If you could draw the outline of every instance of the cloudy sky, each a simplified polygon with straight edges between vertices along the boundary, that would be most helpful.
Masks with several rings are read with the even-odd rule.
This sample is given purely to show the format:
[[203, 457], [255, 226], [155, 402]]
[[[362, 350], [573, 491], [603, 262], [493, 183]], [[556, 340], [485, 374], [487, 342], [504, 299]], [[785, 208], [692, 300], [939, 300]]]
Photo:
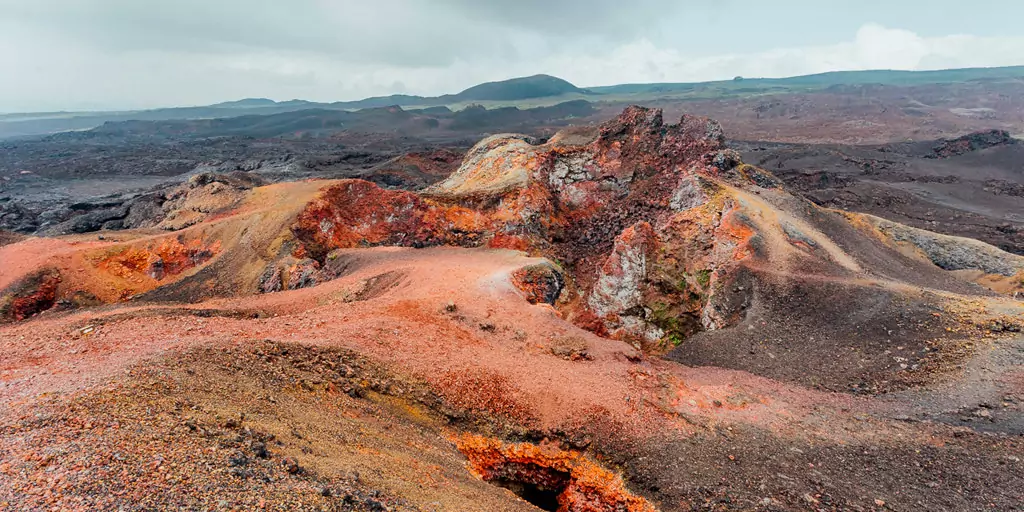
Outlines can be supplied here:
[[70, 109], [112, 109], [205, 104], [246, 97], [332, 101], [398, 93], [432, 95], [458, 91], [479, 82], [540, 73], [555, 74], [581, 86], [645, 82], [683, 82], [748, 77], [777, 77], [847, 69], [926, 69], [1024, 64], [1024, 1], [991, 0], [974, 4], [960, 0], [571, 0], [0, 0], [0, 112]]

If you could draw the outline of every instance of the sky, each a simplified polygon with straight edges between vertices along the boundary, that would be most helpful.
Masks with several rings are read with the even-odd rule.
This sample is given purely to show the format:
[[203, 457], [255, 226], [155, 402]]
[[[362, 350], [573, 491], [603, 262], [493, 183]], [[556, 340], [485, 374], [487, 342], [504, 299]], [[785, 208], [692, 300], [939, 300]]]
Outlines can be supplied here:
[[974, 3], [961, 0], [700, 0], [514, 0], [0, 0], [0, 112], [150, 108], [207, 104], [250, 97], [336, 101], [399, 93], [426, 95], [454, 93], [481, 82], [545, 73], [564, 78], [581, 87], [624, 83], [689, 82], [748, 77], [781, 77], [839, 70], [876, 69], [918, 70], [1024, 64], [1024, 0], [992, 0]]

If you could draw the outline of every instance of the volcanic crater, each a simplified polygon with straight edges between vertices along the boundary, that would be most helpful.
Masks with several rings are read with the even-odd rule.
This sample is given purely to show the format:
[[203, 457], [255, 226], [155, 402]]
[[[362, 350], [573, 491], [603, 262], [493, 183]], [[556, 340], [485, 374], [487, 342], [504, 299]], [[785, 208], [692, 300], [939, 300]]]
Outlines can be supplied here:
[[[988, 245], [816, 204], [729, 147], [718, 122], [691, 114], [667, 124], [660, 109], [631, 107], [601, 126], [569, 128], [544, 141], [517, 134], [493, 135], [472, 147], [451, 175], [418, 191], [384, 188], [370, 179], [310, 180], [269, 184], [200, 177], [160, 214], [163, 224], [105, 233], [37, 238], [5, 237], [0, 245], [0, 379], [4, 408], [0, 416], [0, 504], [17, 509], [184, 508], [379, 510], [505, 510], [614, 511], [685, 510], [1012, 510], [1024, 501], [1020, 438], [1024, 393], [1019, 346], [1024, 305], [1012, 295], [1024, 285], [1024, 257]], [[989, 378], [973, 379], [968, 371], [981, 361]], [[970, 150], [970, 144], [951, 144], [939, 156]]]

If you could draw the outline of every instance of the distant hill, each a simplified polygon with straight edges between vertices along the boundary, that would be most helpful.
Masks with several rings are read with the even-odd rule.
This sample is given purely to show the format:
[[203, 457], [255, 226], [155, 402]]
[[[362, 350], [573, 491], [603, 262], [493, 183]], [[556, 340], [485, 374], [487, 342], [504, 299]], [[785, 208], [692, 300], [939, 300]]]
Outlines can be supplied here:
[[278, 103], [273, 100], [265, 98], [247, 98], [242, 100], [223, 102], [211, 105], [209, 106], [213, 108], [245, 108], [274, 106]]
[[490, 101], [508, 101], [529, 99], [554, 96], [573, 93], [583, 94], [587, 92], [562, 79], [547, 75], [537, 75], [529, 77], [518, 78], [502, 81], [485, 83], [469, 88], [453, 97], [463, 101], [469, 100]]
[[332, 103], [330, 107], [350, 109], [376, 108], [394, 105], [406, 107], [433, 107], [474, 102], [512, 102], [531, 99], [556, 97], [572, 94], [588, 94], [586, 90], [577, 87], [568, 81], [548, 75], [535, 75], [528, 77], [515, 78], [507, 80], [483, 83], [469, 88], [457, 94], [449, 94], [436, 97], [427, 97], [407, 95], [394, 95], [379, 97], [373, 97], [357, 101]]

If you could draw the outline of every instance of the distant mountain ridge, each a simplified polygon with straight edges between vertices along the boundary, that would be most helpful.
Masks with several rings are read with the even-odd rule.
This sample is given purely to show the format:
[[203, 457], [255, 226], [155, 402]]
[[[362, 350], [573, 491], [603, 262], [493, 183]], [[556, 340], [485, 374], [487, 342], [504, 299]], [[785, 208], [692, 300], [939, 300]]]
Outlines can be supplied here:
[[544, 74], [479, 84], [459, 93], [432, 97], [400, 94], [347, 101], [324, 103], [296, 99], [280, 102], [265, 98], [248, 98], [205, 106], [165, 108], [139, 111], [107, 112], [73, 112], [10, 114], [0, 116], [0, 138], [41, 135], [66, 131], [90, 129], [108, 122], [208, 119], [227, 118], [251, 115], [270, 115], [307, 109], [352, 110], [398, 106], [408, 109], [447, 107], [459, 109], [474, 104], [482, 104], [488, 108], [514, 106], [525, 104], [532, 106], [550, 106], [568, 101], [582, 100], [613, 103], [637, 103], [657, 99], [688, 100], [823, 90], [837, 87], [904, 86], [989, 80], [1024, 80], [1024, 66], [960, 69], [932, 71], [899, 71], [883, 70], [834, 72], [778, 79], [746, 78], [711, 82], [689, 83], [628, 84], [581, 88], [563, 79]]
[[264, 98], [247, 98], [240, 100], [217, 103], [209, 106], [211, 108], [258, 108], [280, 106], [313, 106], [318, 103], [296, 99], [280, 102], [270, 99]]
[[335, 102], [328, 105], [333, 108], [357, 109], [366, 108], [375, 108], [396, 105], [407, 107], [430, 107], [473, 102], [503, 102], [555, 97], [570, 94], [590, 94], [587, 90], [579, 88], [566, 80], [548, 75], [539, 75], [484, 83], [471, 87], [457, 94], [450, 94], [434, 97], [427, 97], [403, 94], [368, 98], [361, 100], [345, 102]]
[[55, 140], [113, 140], [119, 138], [145, 138], [149, 140], [235, 136], [265, 138], [325, 137], [344, 130], [361, 133], [385, 133], [435, 140], [446, 140], [467, 133], [474, 134], [480, 131], [522, 131], [538, 125], [563, 125], [572, 120], [592, 115], [596, 111], [591, 103], [581, 100], [575, 100], [548, 107], [521, 109], [514, 107], [488, 109], [477, 106], [455, 111], [442, 107], [406, 110], [397, 106], [353, 110], [309, 108], [257, 115], [247, 115], [205, 119], [142, 120], [110, 121], [90, 130], [55, 134], [48, 138]]
[[1010, 67], [972, 68], [920, 71], [885, 70], [837, 71], [783, 78], [754, 78], [736, 77], [730, 80], [682, 83], [643, 83], [593, 87], [587, 88], [591, 92], [600, 95], [678, 92], [700, 88], [719, 88], [734, 90], [786, 88], [809, 88], [813, 89], [839, 86], [874, 85], [906, 86], [928, 84], [949, 83], [1001, 79], [1024, 79], [1024, 66], [1008, 66]]

